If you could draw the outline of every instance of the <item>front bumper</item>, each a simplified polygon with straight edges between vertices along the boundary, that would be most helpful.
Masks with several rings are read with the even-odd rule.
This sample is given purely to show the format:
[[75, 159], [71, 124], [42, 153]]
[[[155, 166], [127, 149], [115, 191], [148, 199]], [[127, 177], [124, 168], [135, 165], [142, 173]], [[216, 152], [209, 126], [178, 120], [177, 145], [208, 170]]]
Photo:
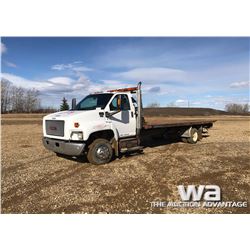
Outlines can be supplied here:
[[78, 156], [82, 154], [86, 145], [85, 143], [81, 142], [79, 143], [75, 142], [65, 141], [47, 138], [48, 137], [45, 137], [42, 139], [44, 147], [47, 149], [55, 152], [58, 153], [71, 156]]

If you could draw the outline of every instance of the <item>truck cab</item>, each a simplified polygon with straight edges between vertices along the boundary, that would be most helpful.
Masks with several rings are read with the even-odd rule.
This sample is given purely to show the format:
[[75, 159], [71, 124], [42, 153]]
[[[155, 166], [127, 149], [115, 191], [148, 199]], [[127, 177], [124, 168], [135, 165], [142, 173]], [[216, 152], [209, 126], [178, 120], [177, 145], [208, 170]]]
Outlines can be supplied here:
[[133, 96], [138, 88], [130, 88], [126, 89], [112, 90], [107, 92], [91, 94], [87, 96], [69, 111], [62, 111], [48, 115], [43, 118], [43, 143], [46, 148], [60, 154], [74, 156], [79, 156], [86, 153], [89, 161], [95, 164], [101, 164], [110, 161], [114, 153], [118, 156], [120, 149], [118, 145], [123, 139], [131, 141], [136, 146], [138, 146], [137, 136], [138, 130], [137, 131], [138, 107], [137, 102]]

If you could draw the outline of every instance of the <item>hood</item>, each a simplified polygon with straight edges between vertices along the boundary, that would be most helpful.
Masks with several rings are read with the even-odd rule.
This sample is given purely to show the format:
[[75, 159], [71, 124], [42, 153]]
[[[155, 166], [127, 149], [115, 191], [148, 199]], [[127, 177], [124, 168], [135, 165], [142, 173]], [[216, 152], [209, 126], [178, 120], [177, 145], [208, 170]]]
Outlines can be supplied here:
[[83, 111], [62, 111], [54, 113], [53, 113], [46, 116], [44, 117], [47, 119], [62, 119], [74, 116], [80, 113], [85, 112]]
[[96, 116], [97, 113], [96, 110], [90, 110], [82, 111], [74, 110], [70, 110], [68, 111], [62, 111], [50, 114], [44, 117], [44, 119], [62, 120], [65, 120], [73, 118], [78, 118], [79, 116], [82, 117], [84, 113], [84, 117], [86, 115], [93, 117], [91, 116]]

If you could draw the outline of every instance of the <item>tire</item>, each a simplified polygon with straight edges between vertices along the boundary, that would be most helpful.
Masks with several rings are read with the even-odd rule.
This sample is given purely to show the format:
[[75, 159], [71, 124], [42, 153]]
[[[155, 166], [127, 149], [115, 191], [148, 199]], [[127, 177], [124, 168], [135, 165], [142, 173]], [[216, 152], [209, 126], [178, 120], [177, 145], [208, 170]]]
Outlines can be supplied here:
[[60, 153], [56, 153], [57, 157], [64, 157], [66, 156]]
[[93, 164], [98, 165], [104, 164], [110, 162], [113, 156], [113, 150], [109, 141], [105, 139], [96, 139], [90, 144], [89, 149], [87, 154], [87, 158], [89, 162]]
[[181, 138], [182, 142], [187, 143], [188, 142], [186, 137], [183, 137]]
[[198, 141], [201, 141], [203, 137], [202, 133], [203, 129], [201, 126], [198, 130]]
[[197, 143], [199, 135], [198, 134], [198, 130], [196, 128], [192, 128], [191, 131], [191, 137], [187, 138], [187, 142], [191, 144], [193, 144]]

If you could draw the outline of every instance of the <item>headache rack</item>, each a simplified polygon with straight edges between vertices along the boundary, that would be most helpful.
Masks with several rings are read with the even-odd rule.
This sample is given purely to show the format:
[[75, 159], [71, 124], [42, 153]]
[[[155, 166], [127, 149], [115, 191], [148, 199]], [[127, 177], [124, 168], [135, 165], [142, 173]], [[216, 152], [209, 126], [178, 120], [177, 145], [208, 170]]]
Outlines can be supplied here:
[[131, 87], [129, 88], [125, 88], [119, 89], [109, 90], [106, 92], [129, 92], [133, 93], [138, 90], [138, 87]]
[[137, 103], [138, 107], [137, 108], [136, 131], [137, 136], [139, 136], [143, 125], [143, 118], [142, 105], [141, 88], [141, 82], [139, 82], [137, 86], [137, 87], [122, 88], [120, 89], [109, 90], [106, 92], [127, 92], [136, 93], [137, 97]]

